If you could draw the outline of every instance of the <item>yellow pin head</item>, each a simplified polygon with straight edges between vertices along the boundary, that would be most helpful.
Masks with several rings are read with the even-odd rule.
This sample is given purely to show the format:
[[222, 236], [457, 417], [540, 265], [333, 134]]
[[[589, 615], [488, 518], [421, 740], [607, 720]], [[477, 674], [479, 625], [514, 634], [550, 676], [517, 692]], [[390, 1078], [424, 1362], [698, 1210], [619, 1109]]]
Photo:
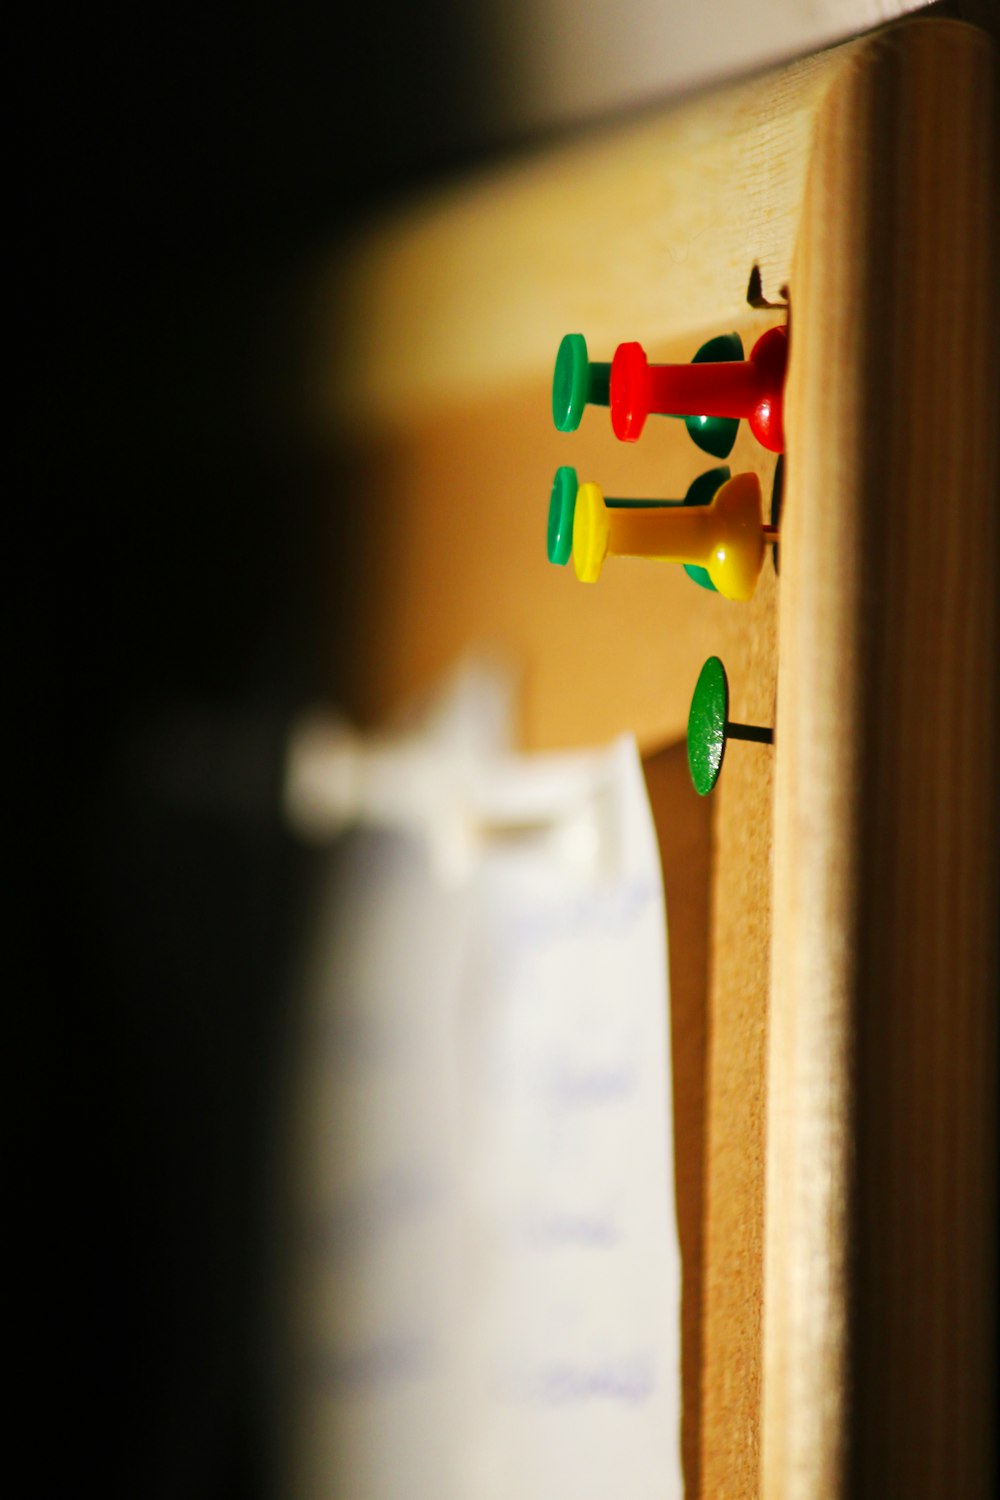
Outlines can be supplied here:
[[721, 486], [712, 503], [714, 542], [711, 553], [705, 564], [711, 579], [719, 593], [732, 600], [749, 600], [753, 595], [762, 566], [765, 548], [762, 526], [762, 499], [759, 479], [754, 472], [744, 472], [736, 475]]
[[600, 576], [609, 545], [610, 526], [604, 497], [599, 485], [588, 482], [581, 485], [577, 492], [573, 529], [573, 560], [577, 578], [584, 582], [596, 582]]

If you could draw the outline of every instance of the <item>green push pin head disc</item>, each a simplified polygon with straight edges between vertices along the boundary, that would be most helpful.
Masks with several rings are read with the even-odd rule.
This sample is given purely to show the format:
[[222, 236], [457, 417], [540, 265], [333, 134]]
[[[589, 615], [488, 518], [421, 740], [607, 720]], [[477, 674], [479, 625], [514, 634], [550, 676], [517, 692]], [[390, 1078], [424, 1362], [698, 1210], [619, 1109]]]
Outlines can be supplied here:
[[[686, 416], [684, 420], [690, 437], [702, 450], [718, 458], [729, 457], [735, 442], [739, 425], [738, 419], [720, 417]], [[691, 363], [742, 361], [744, 357], [743, 342], [737, 333], [718, 335], [702, 345], [694, 356]]]
[[572, 432], [578, 428], [587, 403], [607, 405], [610, 365], [590, 362], [584, 336], [577, 333], [565, 335], [561, 341], [554, 366], [552, 390], [552, 413], [555, 426], [560, 432]]
[[699, 795], [705, 796], [713, 790], [721, 770], [725, 750], [729, 699], [728, 682], [724, 666], [718, 657], [712, 656], [704, 663], [693, 694], [689, 713], [687, 739], [689, 766], [694, 786]]
[[549, 561], [554, 564], [565, 565], [572, 554], [574, 516], [578, 483], [576, 471], [572, 466], [560, 466], [556, 472], [551, 491], [548, 520], [547, 544]]

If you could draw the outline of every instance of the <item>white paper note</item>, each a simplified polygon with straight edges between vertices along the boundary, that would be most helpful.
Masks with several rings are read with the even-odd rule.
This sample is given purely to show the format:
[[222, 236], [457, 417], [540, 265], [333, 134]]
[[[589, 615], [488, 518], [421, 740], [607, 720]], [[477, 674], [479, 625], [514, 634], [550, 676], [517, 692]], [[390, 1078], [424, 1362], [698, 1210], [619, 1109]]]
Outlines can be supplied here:
[[420, 802], [428, 804], [428, 765], [439, 752], [452, 797], [429, 798], [452, 828], [440, 850], [418, 818], [404, 831], [357, 829], [333, 853], [309, 985], [299, 1074], [292, 1355], [287, 1383], [289, 1495], [452, 1500], [680, 1498], [679, 1260], [673, 1202], [666, 939], [658, 854], [639, 758], [631, 740], [580, 755], [518, 757], [467, 744], [456, 761], [451, 731], [379, 746], [380, 755], [420, 755]]

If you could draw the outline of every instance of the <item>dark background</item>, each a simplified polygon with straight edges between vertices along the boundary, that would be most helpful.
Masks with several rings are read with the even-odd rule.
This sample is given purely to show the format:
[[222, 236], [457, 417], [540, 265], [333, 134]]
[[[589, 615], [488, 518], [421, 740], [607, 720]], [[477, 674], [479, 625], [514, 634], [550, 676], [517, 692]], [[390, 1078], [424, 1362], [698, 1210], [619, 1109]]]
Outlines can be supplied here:
[[325, 567], [326, 541], [350, 501], [349, 487], [331, 482], [338, 461], [292, 422], [303, 272], [355, 219], [401, 191], [463, 169], [487, 149], [459, 6], [435, 0], [418, 6], [248, 5], [225, 15], [201, 4], [39, 11], [14, 37], [14, 358], [7, 651], [14, 761], [7, 780], [10, 865], [18, 892], [7, 971], [9, 1145], [16, 1193], [11, 1239], [21, 1258], [12, 1309], [28, 1335], [12, 1365], [27, 1407], [43, 1417], [44, 1442], [31, 1441], [31, 1494], [75, 1496], [90, 1479], [104, 1497], [249, 1497], [267, 1494], [265, 1306], [269, 1239], [263, 1179], [282, 1042], [283, 1000], [311, 858], [283, 832], [278, 801], [284, 735], [295, 708], [340, 686], [319, 635], [339, 629], [341, 667], [350, 675], [350, 611], [344, 581]]

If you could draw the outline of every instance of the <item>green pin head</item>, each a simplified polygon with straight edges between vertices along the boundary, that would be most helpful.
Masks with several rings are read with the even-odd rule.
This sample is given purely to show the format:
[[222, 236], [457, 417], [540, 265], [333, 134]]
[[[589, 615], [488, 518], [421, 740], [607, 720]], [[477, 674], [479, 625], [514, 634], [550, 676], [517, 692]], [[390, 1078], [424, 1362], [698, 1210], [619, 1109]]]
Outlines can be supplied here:
[[578, 428], [588, 399], [589, 363], [586, 341], [582, 334], [566, 334], [561, 341], [554, 366], [552, 390], [552, 413], [555, 426], [560, 432], [572, 432]]
[[587, 403], [608, 406], [610, 370], [610, 364], [590, 361], [584, 336], [578, 333], [564, 335], [560, 344], [554, 367], [552, 389], [552, 413], [555, 426], [560, 432], [572, 432], [578, 429]]
[[729, 699], [728, 682], [724, 666], [718, 657], [712, 656], [704, 663], [692, 697], [688, 720], [687, 741], [689, 768], [694, 786], [699, 795], [704, 796], [713, 790], [720, 774], [725, 750]]
[[[717, 458], [727, 458], [731, 452], [735, 442], [739, 425], [738, 419], [718, 417], [686, 416], [684, 420], [689, 434], [698, 447]], [[742, 340], [737, 333], [716, 336], [701, 346], [693, 358], [692, 363], [740, 361], [745, 357]]]
[[548, 518], [547, 545], [549, 562], [564, 566], [572, 554], [573, 527], [578, 481], [575, 469], [570, 466], [560, 466], [556, 471], [551, 491]]

